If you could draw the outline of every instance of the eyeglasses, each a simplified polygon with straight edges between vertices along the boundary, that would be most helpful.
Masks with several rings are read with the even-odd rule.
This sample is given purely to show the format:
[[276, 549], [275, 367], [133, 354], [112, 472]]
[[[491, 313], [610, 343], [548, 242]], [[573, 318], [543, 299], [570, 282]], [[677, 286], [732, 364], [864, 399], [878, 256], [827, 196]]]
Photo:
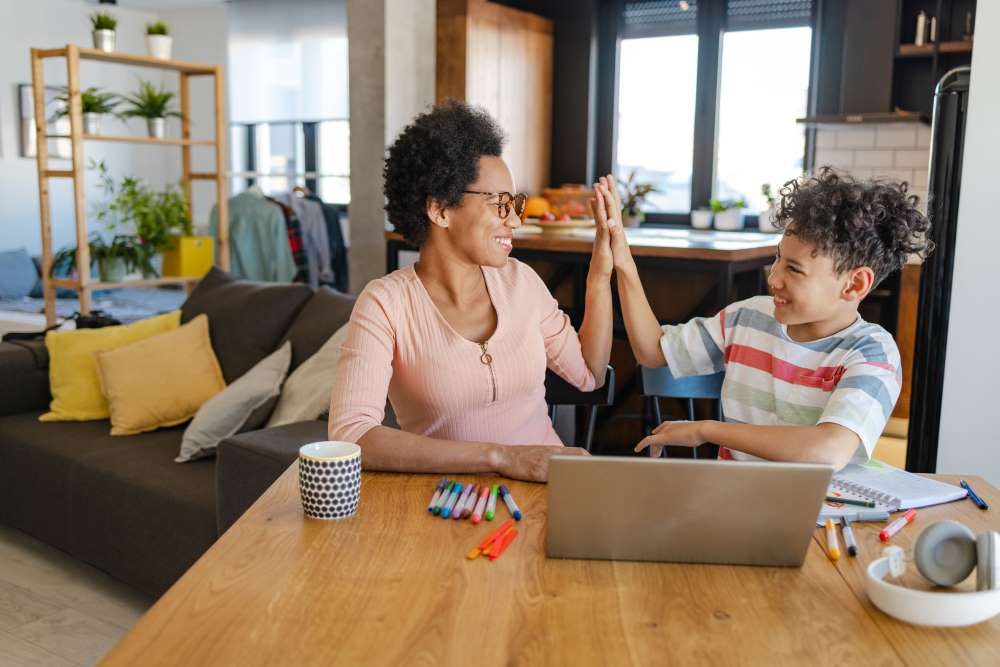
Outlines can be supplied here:
[[512, 208], [519, 218], [523, 218], [527, 196], [522, 193], [496, 192], [462, 191], [465, 193], [499, 197], [496, 204], [499, 218], [502, 220], [506, 220]]

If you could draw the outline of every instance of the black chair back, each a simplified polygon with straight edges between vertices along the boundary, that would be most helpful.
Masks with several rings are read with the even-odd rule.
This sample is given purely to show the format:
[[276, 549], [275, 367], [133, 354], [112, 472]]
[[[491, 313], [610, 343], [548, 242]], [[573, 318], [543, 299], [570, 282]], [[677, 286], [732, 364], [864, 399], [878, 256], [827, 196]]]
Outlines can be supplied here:
[[580, 391], [548, 368], [545, 381], [546, 401], [549, 406], [549, 417], [555, 421], [557, 407], [564, 405], [579, 407], [589, 407], [589, 412], [586, 433], [582, 446], [589, 452], [592, 446], [598, 407], [613, 405], [615, 385], [615, 376], [614, 369], [608, 365], [604, 384], [599, 388], [589, 392]]

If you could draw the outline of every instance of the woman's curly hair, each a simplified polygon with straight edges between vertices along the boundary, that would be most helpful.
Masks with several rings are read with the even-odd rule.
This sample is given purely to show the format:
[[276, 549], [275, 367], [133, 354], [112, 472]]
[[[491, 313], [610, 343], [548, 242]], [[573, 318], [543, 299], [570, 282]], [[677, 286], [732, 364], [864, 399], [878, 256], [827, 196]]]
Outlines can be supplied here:
[[927, 237], [930, 221], [918, 208], [918, 197], [907, 193], [908, 184], [877, 180], [861, 182], [824, 166], [816, 176], [788, 181], [781, 188], [775, 223], [779, 229], [799, 237], [814, 246], [814, 256], [821, 253], [831, 256], [837, 273], [863, 266], [869, 266], [874, 272], [876, 285], [903, 265], [911, 255], [925, 256], [933, 250], [933, 244]]
[[395, 230], [413, 245], [420, 247], [427, 238], [429, 223], [426, 212], [427, 200], [435, 200], [445, 208], [459, 205], [463, 196], [463, 191], [478, 178], [478, 159], [483, 156], [500, 156], [505, 137], [498, 124], [485, 110], [458, 101], [450, 100], [418, 116], [403, 130], [389, 149], [383, 171], [387, 215]]

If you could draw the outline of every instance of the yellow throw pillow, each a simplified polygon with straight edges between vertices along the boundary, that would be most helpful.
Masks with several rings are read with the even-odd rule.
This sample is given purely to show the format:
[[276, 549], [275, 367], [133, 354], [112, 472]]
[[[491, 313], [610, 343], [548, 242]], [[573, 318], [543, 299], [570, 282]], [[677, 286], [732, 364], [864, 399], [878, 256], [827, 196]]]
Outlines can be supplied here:
[[97, 354], [97, 366], [101, 387], [110, 405], [112, 435], [131, 435], [182, 423], [192, 418], [206, 401], [225, 388], [222, 372], [211, 345], [207, 315], [200, 315], [178, 329], [123, 347]]
[[180, 324], [181, 311], [177, 310], [127, 325], [67, 331], [53, 331], [46, 334], [45, 341], [49, 356], [50, 389], [53, 398], [50, 405], [50, 411], [40, 416], [40, 421], [84, 421], [105, 419], [109, 417], [109, 409], [107, 401], [101, 392], [94, 357], [95, 353], [120, 347], [177, 328]]

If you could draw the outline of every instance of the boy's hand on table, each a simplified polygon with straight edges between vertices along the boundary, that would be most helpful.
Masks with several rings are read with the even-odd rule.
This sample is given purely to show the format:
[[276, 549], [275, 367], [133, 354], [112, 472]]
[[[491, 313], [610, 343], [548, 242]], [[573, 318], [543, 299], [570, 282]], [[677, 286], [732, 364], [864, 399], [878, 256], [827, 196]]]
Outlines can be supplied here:
[[648, 447], [652, 458], [659, 458], [665, 446], [676, 446], [697, 447], [708, 441], [703, 434], [703, 427], [706, 421], [664, 421], [654, 429], [651, 435], [644, 438], [635, 448], [634, 452], [640, 452]]
[[495, 459], [493, 467], [495, 471], [502, 476], [514, 479], [535, 482], [547, 482], [548, 468], [549, 458], [554, 455], [577, 455], [588, 456], [589, 454], [585, 449], [558, 445], [497, 445], [493, 452]]

